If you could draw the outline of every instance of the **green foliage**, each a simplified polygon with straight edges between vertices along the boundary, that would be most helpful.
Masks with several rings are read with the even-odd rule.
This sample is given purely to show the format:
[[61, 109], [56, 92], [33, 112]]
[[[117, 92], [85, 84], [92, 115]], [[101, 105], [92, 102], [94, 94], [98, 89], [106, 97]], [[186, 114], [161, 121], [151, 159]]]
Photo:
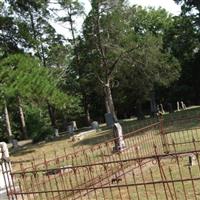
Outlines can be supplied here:
[[44, 140], [47, 136], [52, 135], [53, 135], [53, 130], [50, 124], [50, 122], [47, 112], [46, 114], [44, 107], [43, 109], [31, 106], [26, 106], [25, 110], [26, 114], [27, 131], [29, 135], [29, 137], [33, 139], [33, 142], [36, 142]]
[[47, 101], [52, 104], [56, 107], [61, 108], [69, 108], [72, 101], [72, 97], [65, 94], [57, 87], [59, 83], [52, 68], [50, 69], [42, 67], [39, 61], [30, 56], [20, 54], [16, 54], [8, 57], [4, 59], [0, 62], [1, 68], [0, 76], [1, 78], [2, 84], [0, 85], [1, 89], [1, 96], [8, 97], [20, 96], [35, 103], [41, 104], [47, 102]]
[[[115, 7], [111, 9], [107, 7], [101, 7], [99, 16], [97, 10], [94, 8], [98, 9], [97, 1], [93, 1], [94, 5], [93, 9], [85, 20], [84, 27], [83, 54], [86, 59], [85, 63], [85, 67], [92, 71], [94, 77], [99, 78], [101, 83], [105, 83], [110, 82], [114, 96], [114, 102], [118, 105], [116, 109], [119, 110], [124, 110], [118, 107], [130, 107], [134, 107], [138, 102], [142, 103], [150, 100], [151, 92], [158, 87], [169, 87], [173, 82], [179, 78], [181, 69], [178, 61], [168, 50], [164, 48], [163, 42], [165, 33], [173, 24], [173, 19], [165, 10], [161, 9], [156, 10], [151, 8], [149, 9], [144, 9], [140, 7], [127, 7], [122, 1], [121, 7], [115, 5]], [[97, 17], [99, 18], [99, 26], [101, 31], [98, 34]]]
[[199, 13], [200, 9], [199, 5], [199, 1], [194, 0], [190, 1], [186, 0], [177, 0], [176, 2], [181, 4], [182, 11], [181, 15], [173, 18], [173, 23], [167, 31], [166, 31], [164, 39], [164, 44], [165, 48], [169, 50], [179, 61], [181, 65], [181, 76], [179, 80], [170, 88], [170, 92], [165, 90], [164, 93], [169, 93], [168, 97], [175, 101], [181, 99], [190, 104], [190, 102], [197, 104], [199, 104], [200, 91], [199, 88], [199, 78], [200, 73], [198, 65], [199, 59], [200, 36], [199, 27], [200, 27], [199, 20]]
[[[2, 104], [6, 98], [6, 101], [11, 103], [12, 107], [16, 106], [16, 99], [18, 96], [22, 99], [24, 103], [35, 106], [42, 109], [40, 112], [46, 112], [45, 106], [49, 103], [57, 109], [60, 110], [65, 110], [68, 116], [75, 115], [81, 111], [79, 105], [79, 99], [80, 98], [65, 94], [59, 87], [60, 85], [59, 73], [57, 73], [55, 69], [51, 68], [46, 68], [42, 66], [39, 60], [29, 55], [15, 54], [16, 55], [11, 55], [6, 58], [1, 60], [0, 64], [1, 68], [0, 73], [1, 84], [0, 82], [1, 100]], [[27, 120], [31, 119], [32, 121], [36, 120], [35, 124], [28, 124], [31, 133], [31, 137], [36, 138], [36, 140], [41, 139], [46, 136], [47, 133], [51, 134], [52, 130], [48, 132], [50, 126], [46, 123], [45, 118], [41, 117], [34, 119], [34, 115], [39, 113], [35, 113], [30, 110], [30, 112], [26, 113], [29, 118]], [[19, 136], [19, 119], [11, 117], [13, 127], [14, 135]], [[10, 102], [9, 99], [15, 99], [15, 101]], [[38, 130], [38, 134], [36, 134], [36, 129]], [[15, 113], [17, 109], [12, 112]], [[17, 131], [15, 135], [15, 130]]]
[[[175, 101], [188, 99], [194, 102], [200, 99], [199, 78], [199, 48], [200, 44], [199, 23], [199, 0], [174, 0], [182, 5], [182, 12], [180, 16], [173, 17], [163, 9], [143, 8], [139, 6], [130, 7], [125, 0], [91, 0], [92, 9], [84, 20], [82, 35], [76, 31], [76, 17], [83, 17], [83, 7], [78, 0], [65, 0], [49, 1], [39, 0], [35, 1], [7, 0], [0, 3], [0, 59], [0, 98], [1, 106], [6, 100], [10, 114], [14, 136], [19, 137], [19, 106], [16, 102], [17, 96], [21, 99], [27, 123], [28, 135], [38, 141], [45, 138], [47, 134], [51, 134], [50, 125], [54, 127], [67, 125], [66, 120], [79, 119], [85, 114], [90, 122], [89, 113], [94, 120], [98, 119], [102, 121], [105, 111], [104, 104], [107, 103], [106, 111], [114, 113], [115, 107], [121, 117], [125, 114], [132, 115], [135, 108], [147, 103], [152, 99], [152, 94], [159, 95], [156, 99], [158, 102], [166, 100]], [[66, 23], [71, 34], [67, 39], [56, 33], [50, 22]], [[6, 129], [2, 123], [0, 133], [2, 137]], [[5, 120], [2, 113], [1, 122]]]

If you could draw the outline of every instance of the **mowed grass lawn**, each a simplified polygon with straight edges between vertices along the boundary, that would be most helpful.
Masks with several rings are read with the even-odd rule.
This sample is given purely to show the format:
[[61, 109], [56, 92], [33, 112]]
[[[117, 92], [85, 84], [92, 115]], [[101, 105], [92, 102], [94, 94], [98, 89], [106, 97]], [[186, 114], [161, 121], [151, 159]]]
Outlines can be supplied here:
[[[54, 158], [58, 156], [64, 156], [64, 155], [78, 151], [84, 148], [90, 147], [113, 138], [112, 130], [105, 128], [105, 125], [101, 125], [103, 131], [100, 130], [84, 137], [81, 140], [73, 142], [69, 136], [63, 136], [54, 140], [50, 142], [41, 142], [37, 144], [31, 144], [23, 145], [19, 150], [15, 151], [11, 151], [11, 160], [15, 162], [22, 161], [26, 161], [27, 165], [29, 165], [30, 161], [34, 159], [36, 163], [44, 161], [44, 153], [45, 155], [45, 159], [49, 160]], [[194, 106], [183, 111], [177, 112], [170, 114], [166, 113], [163, 117], [166, 123], [165, 125], [166, 131], [174, 131], [169, 134], [170, 138], [178, 138], [177, 134], [172, 133], [178, 130], [192, 129], [190, 128], [200, 127], [200, 120], [191, 120], [186, 123], [181, 121], [177, 123], [171, 124], [167, 124], [167, 122], [185, 117], [190, 118], [188, 117], [199, 116], [200, 118], [200, 107]], [[137, 121], [139, 120], [133, 119], [121, 120], [120, 122], [122, 125], [124, 132], [127, 133], [157, 121], [157, 119], [148, 118], [143, 120]], [[190, 137], [188, 133], [185, 133], [179, 136], [181, 141], [185, 136]], [[200, 134], [195, 134], [198, 135]]]
[[[28, 161], [23, 164], [23, 168], [31, 165], [31, 161], [35, 160], [35, 163], [43, 163], [45, 158], [47, 160], [53, 159], [59, 156], [67, 155], [74, 152], [81, 151], [88, 147], [93, 147], [98, 144], [112, 139], [112, 131], [103, 127], [103, 131], [94, 132], [77, 141], [73, 142], [72, 139], [67, 136], [62, 136], [54, 141], [48, 142], [43, 142], [36, 144], [27, 144], [17, 151], [11, 154], [11, 161]], [[106, 197], [106, 199], [112, 199], [112, 195], [114, 195], [115, 199], [120, 199], [122, 195], [122, 199], [168, 199], [173, 199], [176, 195], [178, 199], [184, 199], [184, 189], [188, 199], [193, 200], [197, 192], [200, 193], [199, 182], [198, 180], [195, 181], [182, 184], [178, 182], [173, 185], [172, 183], [168, 184], [159, 184], [144, 186], [145, 185], [125, 187], [109, 189], [109, 188], [102, 190], [95, 190], [98, 195], [98, 199], [103, 199], [103, 193]], [[186, 116], [190, 118], [199, 116], [200, 110], [198, 107], [170, 114], [166, 114], [163, 116], [165, 124], [165, 130], [170, 145], [169, 147], [170, 151], [180, 151], [193, 150], [195, 145], [191, 144], [194, 137], [196, 141], [200, 140], [200, 130], [195, 128], [199, 127], [200, 122], [199, 119], [184, 121], [179, 121], [176, 123], [171, 123], [172, 120], [180, 119]], [[190, 174], [187, 166], [188, 160], [187, 155], [185, 158], [180, 160], [181, 173], [177, 163], [172, 162], [170, 159], [163, 160], [163, 169], [166, 173], [165, 175], [169, 180], [176, 179], [181, 179], [180, 174], [182, 174], [187, 178], [192, 175], [194, 177], [200, 172], [198, 166], [192, 167], [192, 174]], [[157, 133], [160, 129], [156, 129], [155, 139], [146, 141], [142, 143], [143, 136], [146, 135], [152, 136], [152, 133], [148, 131], [143, 135], [137, 135], [133, 137], [127, 138], [127, 142], [132, 141], [132, 145], [136, 141], [142, 141], [137, 144], [146, 152], [149, 152], [149, 144], [152, 149], [155, 140], [159, 141], [160, 139]], [[126, 133], [127, 133], [157, 121], [156, 119], [147, 119], [140, 121], [133, 120], [128, 120], [120, 121]], [[151, 181], [162, 180], [163, 178], [158, 167], [151, 164], [143, 168], [143, 173], [145, 182]], [[138, 183], [142, 183], [141, 172], [137, 169], [135, 178], [132, 173], [127, 173], [123, 179], [122, 184], [128, 183], [133, 184]], [[91, 155], [99, 159], [99, 152], [96, 151]], [[13, 168], [15, 170], [19, 170], [21, 165], [16, 164]], [[94, 199], [94, 192], [92, 192], [87, 198]], [[174, 142], [179, 143], [174, 150], [172, 143]], [[186, 144], [181, 144], [186, 140], [191, 143]], [[164, 188], [167, 188], [167, 197], [164, 189]], [[172, 174], [170, 174], [169, 167], [172, 169]], [[158, 145], [158, 149], [163, 147]], [[73, 182], [73, 174], [71, 175]], [[196, 187], [192, 187], [194, 183]], [[41, 199], [39, 195], [37, 199]], [[51, 183], [56, 187], [56, 184]], [[150, 175], [152, 171], [153, 176]], [[187, 131], [188, 128], [191, 131]], [[153, 154], [153, 150], [150, 153]], [[112, 156], [113, 159], [116, 156]], [[83, 184], [84, 180], [82, 180]]]
[[[161, 164], [161, 171], [157, 164], [148, 163], [142, 167], [142, 169], [139, 168], [135, 169], [123, 176], [120, 185], [124, 185], [123, 187], [109, 188], [103, 190], [101, 189], [97, 190], [97, 195], [99, 200], [108, 199], [112, 199], [112, 195], [116, 199], [127, 199], [136, 200], [140, 199], [145, 200], [154, 200], [179, 199], [177, 200], [185, 199], [189, 200], [200, 199], [200, 180], [188, 181], [180, 181], [183, 179], [199, 178], [200, 170], [198, 164], [191, 167], [188, 166], [188, 157], [187, 156], [178, 159], [177, 162], [173, 159], [168, 159], [160, 160]], [[89, 199], [96, 199], [94, 192], [89, 195]], [[170, 181], [167, 183], [163, 183], [159, 181]], [[143, 183], [152, 183], [146, 185]], [[124, 186], [129, 183], [128, 187]], [[118, 186], [115, 184], [111, 186]]]

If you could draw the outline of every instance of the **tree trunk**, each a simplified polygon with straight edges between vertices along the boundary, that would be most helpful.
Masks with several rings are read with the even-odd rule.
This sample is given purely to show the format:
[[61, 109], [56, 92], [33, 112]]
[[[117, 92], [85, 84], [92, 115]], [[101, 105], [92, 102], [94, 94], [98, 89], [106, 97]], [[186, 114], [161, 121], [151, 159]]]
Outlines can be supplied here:
[[7, 106], [6, 101], [4, 106], [6, 107], [4, 107], [5, 117], [6, 126], [7, 132], [9, 137], [12, 137], [12, 133], [11, 128], [9, 115]]
[[115, 121], [118, 121], [115, 111], [114, 105], [113, 101], [112, 94], [110, 86], [110, 83], [107, 83], [105, 86], [104, 93], [105, 91], [105, 98], [106, 108], [107, 112], [113, 113], [112, 114]]
[[136, 104], [137, 116], [138, 120], [143, 120], [144, 118], [144, 114], [142, 110], [142, 104], [139, 100]]
[[26, 126], [24, 114], [22, 106], [20, 97], [18, 95], [17, 99], [18, 101], [18, 105], [20, 117], [20, 122], [21, 126], [22, 136], [23, 139], [27, 139], [27, 137], [28, 139]]
[[[80, 68], [80, 64], [79, 53], [76, 48], [76, 39], [73, 19], [72, 18], [72, 6], [71, 4], [69, 5], [70, 7], [68, 11], [69, 21], [71, 34], [72, 36], [72, 42], [74, 46], [74, 52], [77, 66], [78, 72], [79, 77], [81, 77]], [[85, 92], [84, 87], [82, 87], [80, 83], [79, 81], [82, 96], [84, 100], [84, 108], [86, 119], [85, 119], [88, 125], [92, 124], [91, 123], [91, 119], [89, 110], [89, 106], [87, 100]]]
[[108, 96], [106, 94], [106, 88], [104, 88], [105, 97], [104, 95], [105, 103], [106, 111], [107, 113], [111, 113], [110, 106], [109, 108]]
[[89, 126], [91, 123], [91, 119], [89, 109], [89, 105], [87, 103], [85, 106], [85, 110], [87, 123]]
[[88, 108], [87, 107], [86, 114], [87, 123], [90, 125], [91, 121], [90, 113]]
[[55, 111], [53, 107], [48, 103], [47, 102], [49, 115], [51, 122], [51, 126], [55, 129], [57, 129], [56, 119], [55, 115]]
[[155, 91], [153, 91], [152, 90], [150, 103], [151, 107], [151, 116], [154, 117], [155, 117], [156, 113], [157, 113], [157, 109], [155, 97]]

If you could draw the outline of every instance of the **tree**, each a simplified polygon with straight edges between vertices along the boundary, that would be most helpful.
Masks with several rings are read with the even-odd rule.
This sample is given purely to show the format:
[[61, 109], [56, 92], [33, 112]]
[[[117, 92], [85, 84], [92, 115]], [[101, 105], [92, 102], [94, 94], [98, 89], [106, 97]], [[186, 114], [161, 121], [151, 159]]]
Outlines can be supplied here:
[[117, 1], [113, 6], [113, 1], [97, 1], [93, 0], [92, 3], [92, 9], [85, 21], [83, 30], [84, 38], [88, 50], [90, 55], [90, 65], [92, 69], [94, 75], [101, 85], [104, 91], [106, 111], [112, 114], [115, 120], [117, 120], [111, 89], [115, 74], [117, 70], [116, 68], [123, 59], [125, 57], [134, 49], [138, 47], [136, 43], [132, 43], [129, 26], [127, 25], [125, 16], [126, 16], [125, 12], [124, 1]]
[[58, 2], [60, 6], [63, 13], [66, 13], [61, 17], [57, 16], [56, 21], [62, 22], [66, 26], [70, 27], [68, 29], [71, 35], [67, 40], [70, 43], [71, 49], [72, 58], [70, 63], [69, 63], [71, 75], [72, 78], [73, 76], [73, 81], [72, 81], [70, 77], [71, 83], [73, 82], [73, 90], [72, 92], [77, 92], [75, 93], [80, 94], [82, 102], [82, 106], [83, 106], [87, 125], [91, 124], [90, 108], [89, 101], [90, 96], [89, 98], [91, 92], [88, 89], [88, 85], [86, 79], [91, 75], [88, 75], [89, 70], [85, 70], [84, 65], [84, 60], [82, 56], [83, 42], [81, 38], [76, 30], [76, 24], [77, 26], [76, 19], [79, 17], [83, 17], [84, 12], [83, 10], [83, 6], [77, 0], [67, 1], [63, 0], [59, 0]]
[[199, 20], [199, 1], [176, 0], [176, 2], [181, 4], [182, 8], [182, 12], [180, 16], [174, 17], [172, 26], [166, 31], [164, 42], [165, 48], [170, 50], [171, 54], [173, 54], [179, 61], [181, 65], [181, 75], [179, 80], [171, 87], [170, 87], [169, 91], [163, 91], [164, 93], [168, 93], [173, 102], [177, 101], [181, 99], [188, 104], [199, 104], [200, 93], [199, 86], [200, 83], [198, 78], [200, 73], [199, 72], [199, 68], [197, 63], [199, 62], [199, 50], [200, 38], [199, 25], [200, 27]]
[[[118, 106], [119, 99], [124, 99], [125, 104], [129, 104], [127, 99], [133, 99], [132, 103], [138, 105], [138, 108], [144, 102], [150, 99], [150, 93], [156, 89], [156, 87], [161, 85], [168, 86], [179, 77], [179, 65], [176, 59], [168, 52], [163, 47], [163, 39], [165, 30], [169, 27], [172, 22], [172, 19], [164, 9], [156, 10], [152, 9], [146, 10], [139, 7], [128, 8], [121, 1], [119, 5], [123, 5], [119, 7], [109, 7], [107, 3], [104, 8], [98, 1], [94, 1], [93, 9], [85, 21], [84, 28], [84, 41], [88, 51], [89, 52], [87, 58], [88, 62], [87, 67], [90, 67], [94, 74], [98, 79], [104, 89], [107, 111], [113, 113], [114, 108], [111, 88], [117, 97], [115, 101]], [[131, 96], [131, 98], [125, 98], [125, 96]], [[120, 93], [119, 97], [117, 93]]]
[[4, 6], [2, 6], [1, 14], [2, 34], [1, 33], [3, 43], [2, 47], [5, 46], [3, 49], [7, 51], [3, 53], [6, 53], [20, 51], [30, 52], [35, 55], [40, 59], [43, 64], [43, 66], [47, 66], [47, 59], [50, 61], [51, 57], [48, 58], [50, 50], [56, 46], [60, 46], [60, 48], [64, 48], [64, 37], [56, 33], [55, 29], [51, 25], [49, 21], [51, 16], [50, 12], [48, 8], [50, 2], [42, 0], [34, 1], [12, 0], [6, 0]]
[[184, 3], [182, 6], [182, 8], [186, 8], [186, 7], [191, 10], [192, 8], [196, 8], [196, 9], [200, 10], [200, 2], [197, 0], [175, 0], [176, 3]]
[[[140, 45], [138, 51], [134, 56], [132, 63], [134, 63], [135, 69], [136, 74], [134, 79], [130, 82], [136, 85], [131, 84], [136, 90], [135, 94], [138, 98], [137, 103], [139, 108], [141, 103], [147, 100], [150, 100], [151, 110], [152, 115], [157, 112], [156, 93], [157, 88], [168, 87], [172, 83], [179, 78], [180, 71], [180, 67], [178, 62], [168, 49], [165, 49], [163, 42], [166, 31], [172, 26], [173, 22], [172, 16], [167, 13], [164, 9], [160, 9], [156, 10], [151, 8], [147, 9], [144, 9], [140, 7], [131, 7], [129, 13], [130, 11], [130, 18], [132, 28], [135, 32], [137, 40]], [[140, 109], [139, 109], [138, 113], [141, 113]], [[140, 88], [136, 87], [140, 85]]]
[[56, 79], [53, 69], [49, 69], [42, 67], [39, 61], [30, 56], [17, 54], [18, 55], [13, 55], [6, 58], [2, 60], [0, 64], [1, 66], [1, 70], [0, 74], [1, 82], [0, 86], [1, 96], [5, 98], [1, 100], [8, 99], [14, 97], [20, 99], [20, 107], [21, 105], [21, 100], [32, 102], [32, 104], [38, 104], [40, 107], [42, 104], [46, 104], [47, 101], [57, 108], [62, 109], [72, 110], [78, 109], [78, 99], [73, 97], [69, 95], [64, 94], [59, 88], [59, 79]]

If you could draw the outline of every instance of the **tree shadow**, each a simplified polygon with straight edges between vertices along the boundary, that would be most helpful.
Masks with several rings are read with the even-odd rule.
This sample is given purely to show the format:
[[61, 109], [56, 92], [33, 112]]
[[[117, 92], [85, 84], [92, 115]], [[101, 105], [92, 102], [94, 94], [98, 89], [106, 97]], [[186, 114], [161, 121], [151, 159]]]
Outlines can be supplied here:
[[30, 150], [31, 149], [21, 149], [19, 148], [18, 150], [12, 149], [10, 151], [10, 155], [14, 156], [12, 155], [17, 156], [22, 156], [28, 154], [33, 153], [36, 151], [34, 149]]

